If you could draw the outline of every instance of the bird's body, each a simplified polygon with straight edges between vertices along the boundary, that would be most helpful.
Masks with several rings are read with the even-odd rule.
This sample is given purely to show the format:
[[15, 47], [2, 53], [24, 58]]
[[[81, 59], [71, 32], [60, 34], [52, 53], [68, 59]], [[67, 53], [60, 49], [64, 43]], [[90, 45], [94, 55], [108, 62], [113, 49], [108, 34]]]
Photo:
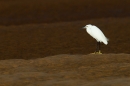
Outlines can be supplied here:
[[87, 29], [86, 30], [88, 33], [90, 35], [94, 38], [99, 42], [103, 42], [106, 46], [108, 44], [108, 40], [103, 33], [99, 28], [93, 25], [87, 25]]
[[93, 25], [89, 24], [90, 25], [87, 25], [84, 27], [89, 35], [96, 39], [97, 41], [97, 48], [96, 52], [98, 52], [99, 54], [100, 50], [100, 42], [103, 42], [106, 46], [108, 44], [108, 40], [103, 33], [99, 28]]

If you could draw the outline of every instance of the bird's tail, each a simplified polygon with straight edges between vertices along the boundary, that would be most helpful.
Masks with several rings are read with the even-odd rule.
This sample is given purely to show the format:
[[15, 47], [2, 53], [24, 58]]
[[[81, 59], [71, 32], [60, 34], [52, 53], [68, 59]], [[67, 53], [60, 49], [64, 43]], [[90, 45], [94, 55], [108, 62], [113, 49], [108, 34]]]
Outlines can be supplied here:
[[107, 45], [109, 40], [107, 37], [105, 41], [103, 41], [104, 44]]

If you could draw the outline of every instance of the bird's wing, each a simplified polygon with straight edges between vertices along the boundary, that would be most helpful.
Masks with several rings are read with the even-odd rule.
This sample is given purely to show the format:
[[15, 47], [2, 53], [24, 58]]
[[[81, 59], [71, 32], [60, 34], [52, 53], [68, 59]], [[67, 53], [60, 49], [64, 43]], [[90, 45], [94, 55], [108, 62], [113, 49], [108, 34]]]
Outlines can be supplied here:
[[107, 39], [103, 33], [98, 27], [94, 26], [92, 26], [91, 31], [91, 36], [96, 39], [96, 40], [104, 43], [105, 44], [107, 44], [108, 39]]

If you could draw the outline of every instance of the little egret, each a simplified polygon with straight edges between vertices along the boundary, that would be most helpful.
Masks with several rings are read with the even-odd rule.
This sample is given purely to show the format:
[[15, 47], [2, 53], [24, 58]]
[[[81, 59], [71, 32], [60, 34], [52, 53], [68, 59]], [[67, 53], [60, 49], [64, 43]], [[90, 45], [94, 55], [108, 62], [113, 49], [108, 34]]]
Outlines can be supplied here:
[[94, 54], [102, 54], [100, 50], [100, 42], [103, 42], [106, 46], [108, 43], [108, 38], [106, 38], [102, 31], [97, 27], [94, 25], [89, 24], [84, 27], [82, 28], [85, 28], [88, 34], [97, 40], [97, 44], [96, 51], [95, 50]]

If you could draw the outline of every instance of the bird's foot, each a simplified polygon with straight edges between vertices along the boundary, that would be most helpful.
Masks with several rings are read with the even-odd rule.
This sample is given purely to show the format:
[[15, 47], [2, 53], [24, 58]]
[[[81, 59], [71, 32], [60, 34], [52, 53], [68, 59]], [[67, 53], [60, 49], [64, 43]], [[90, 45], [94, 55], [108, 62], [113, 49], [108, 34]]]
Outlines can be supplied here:
[[99, 49], [99, 53], [98, 51], [97, 54], [102, 54], [100, 50]]
[[96, 51], [93, 53], [90, 54], [102, 54], [101, 51], [97, 52]]
[[96, 54], [96, 52], [92, 53], [90, 54]]

